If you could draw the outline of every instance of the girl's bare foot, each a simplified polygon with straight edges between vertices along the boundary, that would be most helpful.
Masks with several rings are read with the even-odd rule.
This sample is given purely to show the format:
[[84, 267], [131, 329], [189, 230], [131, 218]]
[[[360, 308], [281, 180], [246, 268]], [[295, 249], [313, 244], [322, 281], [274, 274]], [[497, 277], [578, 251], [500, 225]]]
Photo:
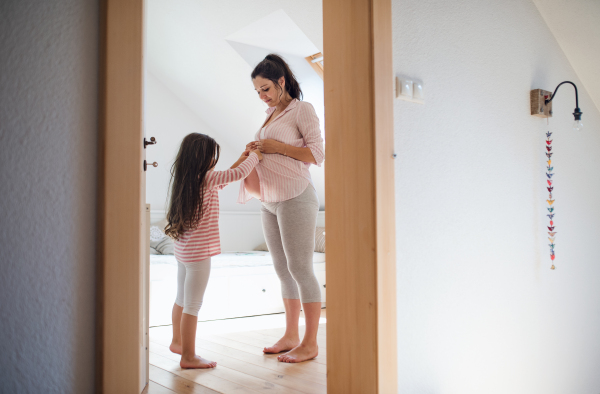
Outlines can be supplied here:
[[263, 350], [264, 353], [269, 354], [274, 354], [292, 350], [300, 344], [299, 337], [291, 338], [283, 336], [277, 343], [270, 347], [265, 347]]
[[216, 367], [217, 363], [213, 361], [210, 361], [196, 355], [191, 358], [186, 358], [182, 357], [180, 363], [181, 368], [196, 369], [203, 369], [212, 368]]
[[294, 348], [290, 351], [284, 354], [277, 357], [279, 361], [289, 363], [297, 363], [312, 359], [318, 356], [318, 348], [317, 344], [311, 345], [300, 344], [300, 345]]
[[170, 346], [169, 347], [170, 351], [176, 354], [182, 355], [182, 348], [181, 344], [177, 344], [173, 342], [172, 342]]

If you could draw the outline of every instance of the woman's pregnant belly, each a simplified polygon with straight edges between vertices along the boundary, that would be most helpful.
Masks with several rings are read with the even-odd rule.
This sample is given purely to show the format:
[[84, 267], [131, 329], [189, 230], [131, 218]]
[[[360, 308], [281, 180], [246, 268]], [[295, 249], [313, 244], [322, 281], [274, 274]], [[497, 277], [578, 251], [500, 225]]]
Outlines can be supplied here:
[[255, 198], [259, 199], [259, 201], [261, 197], [260, 180], [255, 167], [250, 174], [245, 178], [244, 182], [244, 186], [247, 192]]

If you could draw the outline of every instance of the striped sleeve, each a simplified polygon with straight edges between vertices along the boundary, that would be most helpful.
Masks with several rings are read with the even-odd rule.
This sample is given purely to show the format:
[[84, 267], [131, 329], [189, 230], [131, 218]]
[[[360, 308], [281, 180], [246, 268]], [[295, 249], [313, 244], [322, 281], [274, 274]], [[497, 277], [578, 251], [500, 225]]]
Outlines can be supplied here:
[[316, 165], [320, 167], [324, 160], [324, 154], [323, 141], [320, 129], [319, 120], [314, 108], [310, 103], [302, 102], [298, 111], [297, 124], [299, 132], [302, 134], [305, 144], [311, 151], [316, 162]]
[[253, 152], [251, 152], [248, 158], [235, 168], [222, 171], [212, 171], [207, 176], [207, 188], [212, 189], [220, 186], [224, 186], [230, 183], [246, 178], [252, 170], [259, 162], [258, 156]]

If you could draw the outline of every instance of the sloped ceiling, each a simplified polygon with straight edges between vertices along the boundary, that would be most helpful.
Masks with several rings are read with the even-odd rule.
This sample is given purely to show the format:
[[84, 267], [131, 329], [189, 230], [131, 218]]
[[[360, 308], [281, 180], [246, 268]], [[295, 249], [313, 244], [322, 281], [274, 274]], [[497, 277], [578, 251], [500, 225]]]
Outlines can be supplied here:
[[600, 109], [600, 0], [533, 0], [536, 6], [576, 72], [597, 108]]

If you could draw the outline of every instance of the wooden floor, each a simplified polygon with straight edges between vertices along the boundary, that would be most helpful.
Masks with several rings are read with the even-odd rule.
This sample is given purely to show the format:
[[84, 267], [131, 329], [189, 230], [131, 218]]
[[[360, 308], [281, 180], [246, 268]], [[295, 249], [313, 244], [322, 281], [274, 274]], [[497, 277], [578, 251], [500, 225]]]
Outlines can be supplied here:
[[[187, 370], [179, 367], [180, 356], [172, 353], [168, 349], [172, 336], [172, 326], [154, 327], [150, 329], [150, 383], [147, 389], [148, 394], [179, 393], [283, 393], [281, 394], [308, 393], [313, 394], [326, 393], [326, 324], [321, 324], [318, 335], [319, 355], [316, 359], [298, 364], [290, 364], [278, 362], [275, 355], [263, 355], [262, 350], [264, 346], [270, 346], [278, 340], [284, 332], [283, 323], [278, 328], [256, 329], [260, 319], [247, 318], [221, 321], [216, 326], [210, 322], [198, 323], [198, 336], [196, 340], [197, 355], [217, 362], [219, 366], [210, 370]], [[284, 319], [284, 315], [276, 316], [270, 315], [270, 319]], [[303, 336], [305, 326], [301, 325], [300, 330]], [[321, 315], [325, 319], [325, 309]]]

